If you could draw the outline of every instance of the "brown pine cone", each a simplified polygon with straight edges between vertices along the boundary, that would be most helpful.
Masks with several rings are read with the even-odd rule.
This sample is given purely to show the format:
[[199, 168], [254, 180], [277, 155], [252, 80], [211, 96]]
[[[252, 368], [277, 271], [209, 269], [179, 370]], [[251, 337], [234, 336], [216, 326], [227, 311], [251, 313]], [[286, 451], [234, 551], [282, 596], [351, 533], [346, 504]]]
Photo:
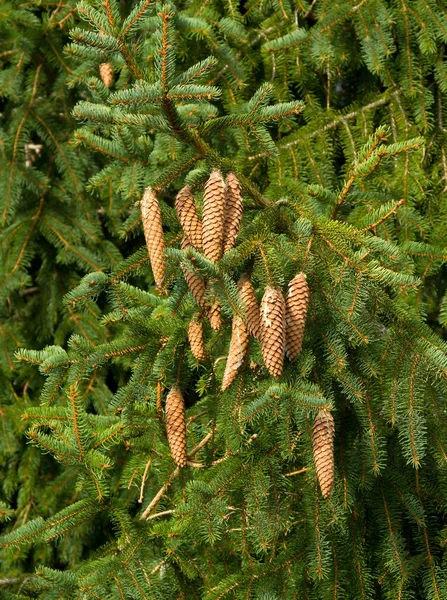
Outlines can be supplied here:
[[168, 394], [166, 401], [166, 424], [168, 441], [172, 456], [178, 467], [185, 467], [187, 460], [186, 439], [185, 409], [183, 396], [178, 388], [172, 388]]
[[99, 67], [100, 76], [104, 84], [107, 88], [109, 88], [113, 82], [114, 77], [113, 68], [111, 64], [109, 63], [101, 63]]
[[317, 475], [321, 491], [324, 498], [329, 497], [332, 492], [334, 483], [334, 433], [335, 429], [333, 415], [327, 411], [320, 411], [315, 419], [313, 427], [312, 440], [313, 452]]
[[248, 275], [244, 273], [239, 280], [238, 285], [240, 296], [246, 310], [245, 323], [249, 334], [258, 339], [260, 339], [260, 313], [259, 308], [255, 294], [254, 288]]
[[309, 290], [305, 274], [299, 272], [290, 282], [288, 288], [288, 294], [286, 300], [286, 349], [290, 360], [293, 361], [301, 351], [304, 333], [309, 295]]
[[[205, 296], [206, 290], [206, 286], [205, 282], [201, 277], [191, 270], [189, 266], [183, 265], [182, 268], [185, 279], [192, 294], [197, 303], [203, 308], [207, 307], [206, 306]], [[185, 236], [182, 241], [181, 248], [184, 249], [191, 247], [191, 243], [190, 243], [188, 238]]]
[[285, 350], [285, 302], [282, 294], [280, 290], [271, 287], [267, 287], [263, 296], [260, 309], [262, 354], [266, 365], [271, 375], [278, 378], [282, 373]]
[[233, 318], [232, 329], [232, 335], [224, 374], [222, 382], [222, 391], [225, 391], [232, 383], [243, 364], [247, 350], [249, 341], [249, 336], [245, 324], [239, 316], [235, 314]]
[[184, 231], [185, 235], [196, 249], [199, 250], [202, 248], [202, 225], [197, 213], [194, 197], [191, 190], [190, 185], [183, 187], [177, 195], [175, 202], [175, 207], [181, 224]]
[[210, 325], [213, 331], [218, 331], [221, 327], [222, 323], [221, 314], [221, 307], [218, 299], [215, 299], [212, 305], [209, 310], [208, 314], [209, 322], [210, 320]]
[[198, 362], [204, 361], [205, 357], [205, 352], [203, 334], [203, 325], [200, 319], [200, 315], [196, 315], [196, 316], [192, 318], [189, 324], [188, 331], [188, 339], [190, 344], [191, 352]]
[[157, 288], [163, 292], [163, 283], [166, 271], [166, 264], [164, 254], [165, 246], [162, 222], [161, 213], [158, 201], [152, 189], [149, 186], [145, 191], [140, 203], [144, 233], [145, 237], [154, 278]]
[[202, 236], [203, 250], [206, 257], [210, 260], [214, 262], [218, 261], [222, 255], [223, 226], [224, 220], [225, 198], [225, 188], [223, 179], [219, 170], [213, 169], [209, 179], [205, 185], [202, 224]]
[[241, 189], [240, 184], [235, 174], [231, 172], [227, 176], [226, 180], [225, 199], [225, 214], [223, 232], [224, 237], [223, 242], [223, 254], [224, 254], [233, 247], [239, 231], [243, 211]]

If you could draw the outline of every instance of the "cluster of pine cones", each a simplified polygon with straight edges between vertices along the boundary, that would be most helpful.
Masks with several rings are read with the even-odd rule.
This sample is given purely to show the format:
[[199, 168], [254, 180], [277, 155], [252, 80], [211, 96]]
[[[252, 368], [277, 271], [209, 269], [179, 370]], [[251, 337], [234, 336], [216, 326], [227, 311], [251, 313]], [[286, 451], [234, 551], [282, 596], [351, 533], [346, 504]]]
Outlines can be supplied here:
[[[222, 382], [222, 391], [229, 388], [244, 364], [248, 348], [250, 335], [260, 341], [265, 364], [270, 374], [278, 379], [282, 374], [285, 354], [292, 361], [297, 357], [302, 347], [309, 295], [309, 290], [305, 274], [299, 273], [289, 282], [286, 300], [280, 289], [268, 286], [265, 291], [259, 308], [253, 286], [247, 274], [242, 275], [238, 283], [240, 298], [245, 310], [244, 316], [234, 313], [231, 338], [227, 360]], [[240, 183], [234, 173], [229, 173], [224, 181], [220, 170], [214, 169], [204, 187], [202, 221], [198, 215], [195, 199], [190, 186], [183, 187], [176, 197], [175, 208], [184, 233], [182, 249], [193, 247], [202, 252], [210, 261], [217, 262], [233, 246], [239, 231], [243, 209]], [[217, 298], [208, 303], [206, 298], [207, 282], [196, 272], [184, 265], [183, 272], [191, 293], [202, 310], [191, 319], [188, 329], [188, 337], [192, 353], [198, 362], [205, 360], [202, 315], [206, 313], [213, 331], [221, 328], [221, 308]], [[166, 271], [165, 246], [160, 208], [156, 197], [151, 188], [147, 188], [141, 202], [143, 227], [156, 286], [160, 292], [164, 292]], [[323, 410], [315, 419], [312, 440], [317, 473], [323, 495], [328, 497], [332, 490], [334, 477], [333, 450], [334, 422], [331, 414]], [[183, 396], [178, 388], [172, 388], [166, 399], [166, 418], [168, 439], [172, 455], [177, 465], [182, 468], [187, 462], [185, 413]]]

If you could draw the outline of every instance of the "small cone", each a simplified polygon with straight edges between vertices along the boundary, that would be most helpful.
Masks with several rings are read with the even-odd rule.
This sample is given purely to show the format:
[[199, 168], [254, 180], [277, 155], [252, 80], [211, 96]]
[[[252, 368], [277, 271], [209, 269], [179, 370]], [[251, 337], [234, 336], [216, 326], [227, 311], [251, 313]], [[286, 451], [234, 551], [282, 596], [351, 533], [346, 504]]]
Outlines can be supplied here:
[[224, 374], [222, 382], [222, 391], [224, 391], [231, 385], [244, 362], [245, 356], [247, 351], [249, 340], [249, 336], [245, 324], [238, 315], [234, 315], [232, 326], [232, 335]]
[[240, 296], [246, 310], [246, 318], [245, 323], [249, 334], [258, 339], [260, 339], [260, 313], [259, 308], [255, 294], [254, 288], [248, 275], [244, 273], [239, 280], [238, 285]]
[[279, 377], [282, 373], [285, 350], [285, 343], [286, 339], [285, 330], [285, 302], [281, 291], [271, 287], [267, 287], [262, 299], [260, 312], [261, 318], [261, 337], [263, 358], [269, 372], [275, 377]]
[[114, 77], [113, 68], [111, 64], [109, 63], [101, 63], [99, 67], [100, 76], [104, 84], [107, 88], [109, 88], [113, 82]]
[[165, 245], [162, 224], [161, 213], [158, 201], [152, 189], [149, 186], [145, 191], [140, 203], [142, 216], [143, 228], [154, 278], [157, 287], [161, 292], [163, 289], [163, 283], [166, 271], [166, 264], [164, 256]]
[[194, 197], [190, 186], [184, 186], [177, 195], [175, 202], [175, 207], [181, 224], [185, 234], [194, 247], [198, 250], [202, 248], [202, 225], [197, 213]]
[[218, 331], [221, 327], [222, 323], [221, 316], [221, 307], [218, 299], [215, 299], [212, 306], [209, 310], [208, 317], [209, 317], [210, 325], [213, 331]]
[[[206, 286], [205, 281], [194, 272], [190, 270], [189, 266], [184, 265], [182, 268], [185, 279], [192, 294], [197, 303], [203, 308], [207, 307], [206, 306], [205, 296], [206, 290]], [[191, 247], [191, 242], [190, 244], [188, 237], [183, 237], [181, 248], [184, 249]]]
[[191, 352], [198, 362], [202, 362], [205, 358], [205, 354], [203, 334], [203, 325], [201, 321], [196, 317], [192, 318], [189, 324], [188, 331], [188, 339], [190, 344]]
[[243, 211], [241, 189], [240, 184], [235, 174], [231, 172], [227, 175], [226, 181], [225, 198], [225, 215], [223, 233], [224, 231], [223, 250], [224, 254], [233, 247], [239, 231]]
[[314, 421], [312, 437], [313, 452], [317, 475], [321, 491], [324, 498], [329, 497], [332, 492], [334, 483], [334, 455], [333, 451], [334, 441], [334, 420], [332, 414], [326, 411], [320, 411]]
[[309, 295], [309, 290], [305, 274], [299, 273], [290, 282], [288, 288], [288, 294], [286, 300], [286, 347], [289, 358], [292, 362], [296, 358], [301, 351], [304, 333]]
[[210, 260], [214, 262], [218, 261], [222, 255], [223, 228], [224, 220], [225, 198], [225, 187], [221, 172], [214, 168], [205, 186], [202, 225], [202, 236], [203, 250], [206, 257]]
[[169, 391], [166, 401], [166, 424], [168, 441], [172, 456], [178, 467], [184, 467], [187, 461], [186, 444], [186, 435], [185, 412], [184, 399], [179, 389], [174, 388]]

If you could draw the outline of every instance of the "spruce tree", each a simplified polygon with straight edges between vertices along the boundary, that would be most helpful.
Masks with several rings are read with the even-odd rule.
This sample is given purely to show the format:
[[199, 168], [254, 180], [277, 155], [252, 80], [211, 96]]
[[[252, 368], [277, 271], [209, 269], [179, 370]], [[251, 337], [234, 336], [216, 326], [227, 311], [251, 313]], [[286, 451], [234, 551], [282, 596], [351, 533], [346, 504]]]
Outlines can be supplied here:
[[[0, 512], [6, 521], [1, 539], [2, 589], [8, 598], [200, 599], [447, 599], [445, 564], [447, 344], [442, 340], [447, 322], [446, 279], [446, 65], [447, 17], [444, 2], [431, 0], [258, 1], [241, 3], [195, 0], [173, 3], [86, 0], [77, 4], [5, 5], [1, 90], [5, 84], [2, 139], [3, 264], [5, 285], [4, 326], [17, 347], [15, 366], [4, 358], [1, 454], [6, 463]], [[26, 144], [43, 146], [35, 164], [26, 164]], [[71, 40], [64, 48], [63, 28], [71, 26]], [[52, 312], [48, 329], [38, 310]]]

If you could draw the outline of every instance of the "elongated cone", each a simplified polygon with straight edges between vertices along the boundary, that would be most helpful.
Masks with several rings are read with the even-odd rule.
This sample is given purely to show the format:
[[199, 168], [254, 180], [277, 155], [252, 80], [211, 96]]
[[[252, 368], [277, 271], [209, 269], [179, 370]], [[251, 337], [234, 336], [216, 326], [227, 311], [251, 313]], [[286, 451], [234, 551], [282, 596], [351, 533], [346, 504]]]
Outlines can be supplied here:
[[181, 467], [185, 466], [187, 461], [186, 442], [186, 434], [185, 409], [183, 396], [178, 388], [172, 388], [168, 394], [166, 401], [166, 424], [168, 441], [172, 456], [177, 466]]
[[320, 411], [314, 421], [312, 438], [313, 452], [317, 475], [320, 487], [323, 497], [328, 498], [332, 492], [334, 483], [334, 454], [333, 450], [334, 442], [334, 420], [332, 414], [327, 411]]
[[189, 323], [188, 332], [188, 339], [190, 344], [191, 352], [198, 362], [202, 362], [205, 358], [205, 354], [203, 334], [203, 325], [198, 315], [194, 316]]
[[299, 272], [290, 282], [288, 288], [288, 294], [286, 300], [286, 349], [290, 360], [293, 361], [301, 351], [304, 333], [309, 296], [309, 290], [305, 274]]
[[210, 307], [208, 315], [211, 327], [214, 331], [218, 331], [221, 327], [222, 323], [221, 316], [221, 307], [218, 299], [215, 299], [211, 307]]
[[248, 275], [244, 273], [239, 280], [238, 287], [241, 299], [245, 307], [246, 313], [246, 318], [245, 323], [249, 334], [258, 339], [260, 339], [260, 312], [253, 286]]
[[154, 278], [156, 285], [159, 290], [163, 290], [163, 283], [166, 271], [166, 264], [164, 254], [165, 246], [160, 207], [157, 198], [152, 190], [149, 186], [145, 191], [140, 203], [142, 216], [143, 228]]
[[196, 249], [198, 250], [202, 248], [202, 225], [197, 213], [194, 197], [190, 186], [184, 186], [177, 195], [175, 202], [175, 206], [180, 223], [184, 231], [185, 235]]
[[99, 68], [100, 76], [104, 84], [107, 88], [109, 88], [113, 82], [114, 75], [113, 72], [113, 68], [111, 64], [109, 63], [101, 63]]
[[222, 255], [223, 226], [224, 222], [225, 196], [225, 188], [223, 179], [219, 170], [213, 169], [209, 179], [205, 185], [202, 224], [202, 236], [203, 250], [206, 257], [214, 262], [218, 261]]
[[[193, 271], [188, 266], [184, 265], [182, 268], [185, 279], [192, 294], [197, 303], [203, 308], [207, 307], [206, 306], [205, 296], [206, 290], [206, 285], [204, 280]], [[182, 241], [181, 248], [184, 249], [191, 247], [191, 242], [190, 244], [189, 239], [185, 236]]]
[[222, 382], [222, 391], [224, 391], [231, 385], [244, 362], [249, 342], [249, 336], [244, 322], [238, 315], [234, 315], [232, 325], [232, 335], [224, 374]]
[[240, 184], [235, 174], [231, 172], [227, 175], [226, 181], [225, 198], [225, 212], [223, 232], [224, 237], [223, 242], [223, 252], [224, 254], [233, 247], [238, 234], [242, 217], [243, 208], [241, 190]]
[[269, 372], [275, 377], [279, 377], [282, 373], [285, 350], [286, 335], [285, 310], [285, 303], [281, 290], [271, 287], [267, 287], [262, 299], [260, 312], [261, 320], [261, 341], [263, 358]]

